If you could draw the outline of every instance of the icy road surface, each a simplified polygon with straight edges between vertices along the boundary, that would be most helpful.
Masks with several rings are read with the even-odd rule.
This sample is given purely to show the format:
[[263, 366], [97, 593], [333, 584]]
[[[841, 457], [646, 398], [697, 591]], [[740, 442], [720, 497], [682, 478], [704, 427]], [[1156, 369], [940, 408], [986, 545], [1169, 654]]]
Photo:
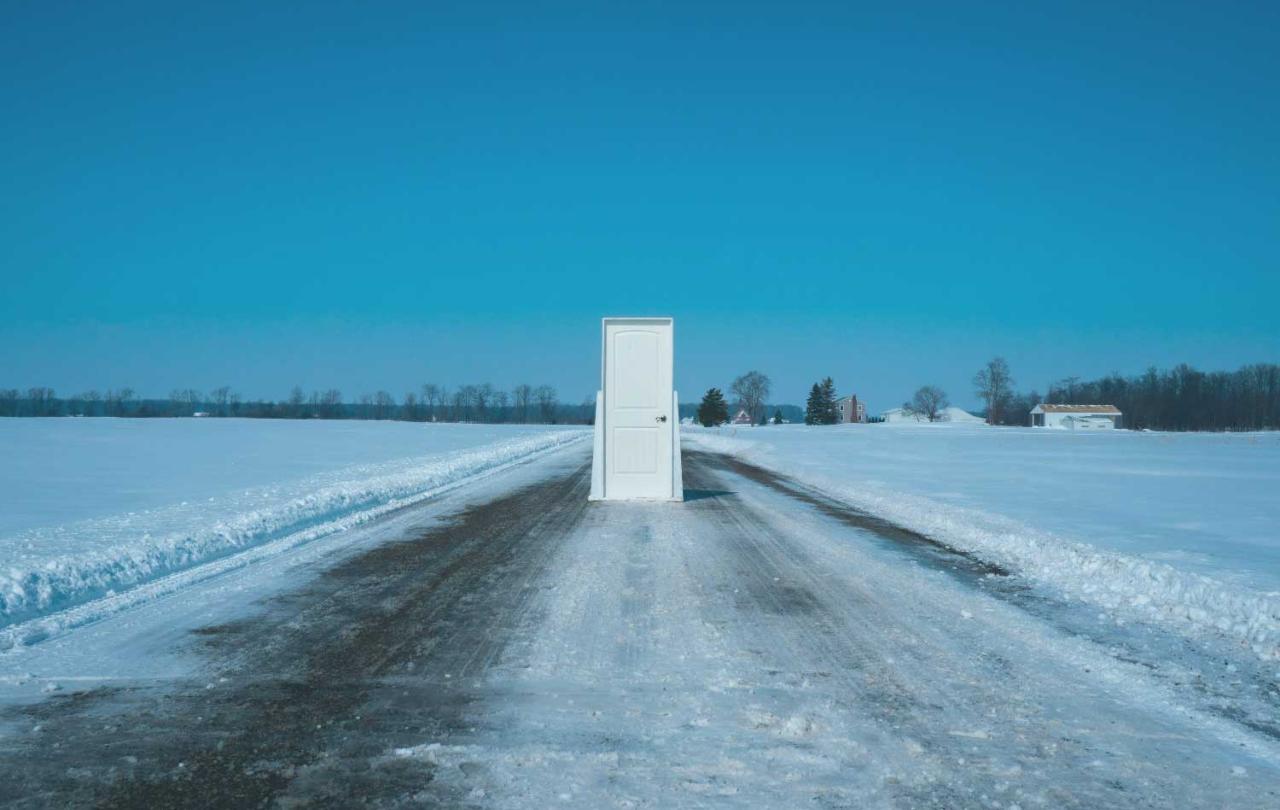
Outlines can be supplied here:
[[831, 501], [791, 481], [726, 456], [689, 452], [685, 458], [686, 504], [588, 503], [589, 450], [577, 445], [490, 480], [471, 492], [391, 516], [325, 557], [297, 563], [291, 587], [238, 614], [220, 617], [217, 600], [231, 585], [214, 581], [75, 631], [50, 648], [31, 647], [0, 657], [9, 707], [0, 712], [0, 805], [133, 807], [357, 804], [506, 807], [1280, 807], [1280, 736], [1274, 673], [1249, 654], [1204, 647], [1057, 603], [1008, 572]]

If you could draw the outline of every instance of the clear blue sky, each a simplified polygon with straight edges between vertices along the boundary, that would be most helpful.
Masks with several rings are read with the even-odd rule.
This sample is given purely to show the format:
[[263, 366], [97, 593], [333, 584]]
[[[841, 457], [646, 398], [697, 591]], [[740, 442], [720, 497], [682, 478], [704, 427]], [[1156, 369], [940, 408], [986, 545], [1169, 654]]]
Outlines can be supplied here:
[[600, 315], [665, 313], [677, 317], [677, 382], [685, 400], [754, 366], [774, 377], [777, 401], [801, 402], [810, 382], [827, 373], [878, 409], [898, 404], [922, 383], [940, 383], [959, 404], [972, 404], [969, 377], [992, 354], [1008, 356], [1020, 387], [1185, 361], [1212, 369], [1280, 359], [1280, 4], [910, 4], [910, 9], [773, 3], [617, 5], [488, 4], [470, 13], [435, 4], [107, 3], [6, 2], [0, 35], [0, 386], [52, 385], [61, 393], [127, 385], [148, 394], [229, 384], [249, 396], [284, 397], [291, 386], [400, 393], [424, 382], [551, 382], [572, 402], [596, 389]]

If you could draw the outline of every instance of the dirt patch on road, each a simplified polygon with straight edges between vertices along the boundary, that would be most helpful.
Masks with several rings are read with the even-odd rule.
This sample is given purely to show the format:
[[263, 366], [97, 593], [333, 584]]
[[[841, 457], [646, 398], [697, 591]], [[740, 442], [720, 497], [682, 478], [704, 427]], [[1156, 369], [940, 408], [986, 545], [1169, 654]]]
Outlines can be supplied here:
[[391, 748], [447, 739], [466, 728], [467, 707], [481, 696], [477, 677], [497, 658], [515, 627], [528, 620], [531, 602], [557, 548], [586, 507], [589, 478], [586, 467], [464, 511], [445, 524], [405, 540], [382, 545], [339, 564], [305, 587], [268, 602], [261, 617], [203, 629], [193, 635], [193, 645], [212, 662], [207, 682], [129, 689], [109, 700], [59, 701], [14, 710], [6, 720], [34, 728], [31, 735], [0, 743], [0, 804], [19, 806], [188, 807], [253, 807], [301, 802], [336, 805], [407, 800], [454, 801], [435, 789], [430, 764], [386, 756]]

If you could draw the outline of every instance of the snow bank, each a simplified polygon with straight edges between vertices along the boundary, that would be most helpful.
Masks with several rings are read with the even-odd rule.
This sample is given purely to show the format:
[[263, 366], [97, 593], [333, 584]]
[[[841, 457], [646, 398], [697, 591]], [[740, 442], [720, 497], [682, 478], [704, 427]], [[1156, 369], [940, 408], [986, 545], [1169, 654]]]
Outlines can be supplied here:
[[800, 480], [846, 503], [1002, 565], [1074, 599], [1099, 606], [1123, 617], [1151, 620], [1186, 631], [1220, 633], [1247, 645], [1264, 660], [1280, 658], [1280, 503], [1280, 435], [1141, 434], [1118, 430], [1086, 435], [1027, 429], [937, 425], [853, 425], [834, 428], [774, 427], [749, 430], [690, 430], [684, 435], [695, 446], [732, 454]]
[[[421, 458], [547, 431], [543, 425], [495, 425], [344, 420], [36, 418], [0, 419], [0, 538], [88, 519], [166, 508], [184, 501], [231, 498], [249, 490], [342, 471], [352, 466]], [[85, 538], [71, 536], [65, 553], [81, 553]], [[40, 542], [56, 542], [48, 532]]]
[[[985, 423], [984, 419], [974, 415], [956, 406], [948, 406], [939, 413], [940, 421], [955, 423], [980, 424]], [[910, 422], [928, 422], [926, 415], [910, 412], [900, 407], [887, 410], [881, 413], [881, 418], [887, 423]]]
[[[475, 428], [468, 437], [465, 425], [433, 434], [438, 426], [418, 426], [419, 434], [436, 437], [436, 444], [446, 447], [470, 440], [471, 448], [332, 470], [271, 485], [187, 500], [167, 506], [84, 520], [51, 528], [30, 529], [0, 538], [0, 649], [43, 636], [60, 623], [37, 620], [104, 597], [118, 605], [128, 604], [121, 592], [255, 548], [270, 546], [274, 552], [366, 522], [390, 511], [430, 497], [466, 479], [499, 469], [591, 435], [580, 429], [509, 429]], [[78, 494], [72, 489], [63, 495], [73, 500]], [[179, 481], [174, 491], [185, 490]]]

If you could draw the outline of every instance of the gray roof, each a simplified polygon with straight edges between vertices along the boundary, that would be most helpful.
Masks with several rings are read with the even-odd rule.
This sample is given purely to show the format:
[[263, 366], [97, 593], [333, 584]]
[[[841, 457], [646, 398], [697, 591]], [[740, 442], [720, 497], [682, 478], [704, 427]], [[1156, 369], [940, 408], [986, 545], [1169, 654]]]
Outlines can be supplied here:
[[1060, 404], [1047, 404], [1041, 403], [1037, 407], [1045, 413], [1070, 413], [1093, 414], [1121, 414], [1120, 410], [1113, 405], [1098, 404], [1094, 405]]

